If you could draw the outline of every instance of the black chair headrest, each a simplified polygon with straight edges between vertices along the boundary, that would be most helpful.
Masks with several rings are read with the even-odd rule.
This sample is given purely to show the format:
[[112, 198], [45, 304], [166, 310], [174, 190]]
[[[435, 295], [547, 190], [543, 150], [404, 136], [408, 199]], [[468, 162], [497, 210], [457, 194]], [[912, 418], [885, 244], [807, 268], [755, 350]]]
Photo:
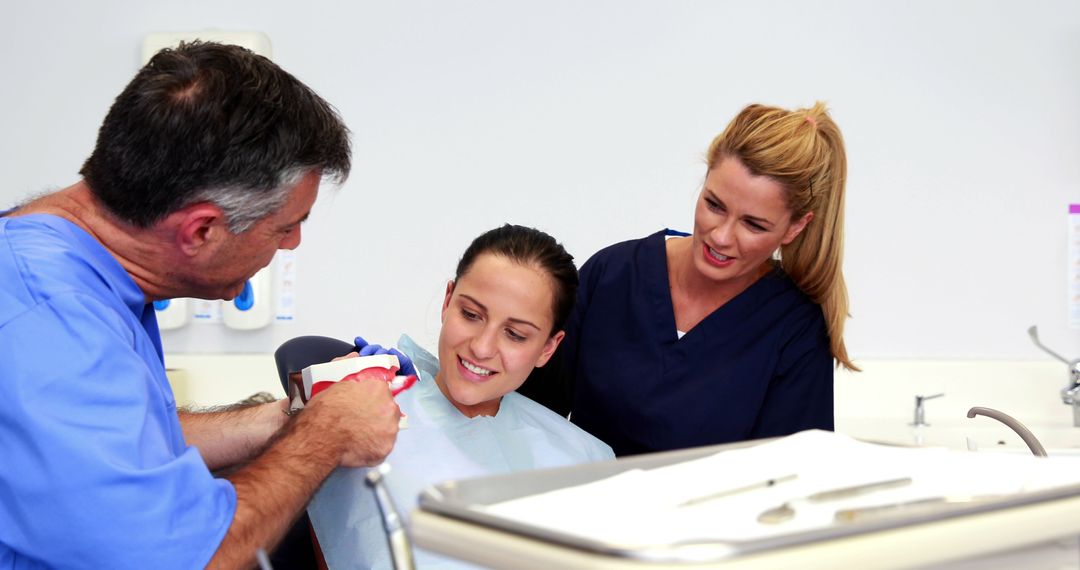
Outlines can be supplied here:
[[289, 392], [289, 374], [299, 372], [303, 369], [314, 364], [328, 362], [337, 357], [343, 356], [356, 350], [355, 345], [334, 338], [314, 335], [296, 337], [285, 342], [275, 351], [274, 356], [279, 376], [287, 396]]

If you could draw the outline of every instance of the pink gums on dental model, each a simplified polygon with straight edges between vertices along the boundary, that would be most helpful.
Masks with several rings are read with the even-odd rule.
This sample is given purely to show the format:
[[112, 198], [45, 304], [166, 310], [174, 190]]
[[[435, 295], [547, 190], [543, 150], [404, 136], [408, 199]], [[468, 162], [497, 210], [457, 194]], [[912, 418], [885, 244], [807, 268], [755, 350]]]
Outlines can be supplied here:
[[[417, 382], [417, 375], [395, 375], [398, 370], [397, 366], [384, 367], [380, 366], [374, 366], [349, 374], [342, 378], [338, 382], [357, 382], [361, 380], [360, 375], [367, 373], [373, 373], [388, 382], [392, 395], [396, 397], [400, 393], [414, 386]], [[333, 381], [321, 381], [313, 384], [311, 388], [311, 396], [313, 397], [321, 391], [337, 382]], [[409, 426], [406, 414], [403, 411], [399, 420], [399, 429], [405, 429]]]
[[[301, 409], [313, 397], [330, 386], [339, 382], [356, 382], [361, 380], [362, 375], [372, 379], [380, 379], [387, 382], [393, 397], [417, 384], [417, 375], [396, 375], [400, 367], [397, 357], [391, 354], [381, 354], [368, 356], [337, 359], [331, 362], [312, 365], [303, 369], [299, 375], [290, 377], [292, 383], [295, 387], [295, 392], [290, 391], [291, 410]], [[406, 417], [403, 413], [398, 427], [404, 429], [407, 425]]]
[[[359, 381], [361, 375], [370, 372], [374, 372], [388, 382], [392, 395], [396, 396], [400, 393], [412, 387], [417, 381], [417, 375], [394, 375], [397, 371], [397, 367], [388, 368], [376, 367], [370, 367], [348, 375], [342, 378], [339, 382], [352, 382]], [[312, 397], [337, 382], [333, 381], [321, 381], [313, 384], [311, 388], [311, 395]]]

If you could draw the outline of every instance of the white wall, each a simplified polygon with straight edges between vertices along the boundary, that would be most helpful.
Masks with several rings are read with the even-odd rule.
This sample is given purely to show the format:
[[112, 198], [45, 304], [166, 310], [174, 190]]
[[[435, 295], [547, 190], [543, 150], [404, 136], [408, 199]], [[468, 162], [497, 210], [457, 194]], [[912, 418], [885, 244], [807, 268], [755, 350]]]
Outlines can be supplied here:
[[742, 106], [753, 101], [800, 107], [821, 98], [829, 103], [847, 138], [850, 166], [846, 268], [853, 304], [847, 339], [855, 358], [963, 358], [1044, 359], [1023, 334], [1027, 325], [1039, 324], [1044, 341], [1070, 356], [1080, 355], [1080, 332], [1066, 328], [1065, 217], [1067, 203], [1080, 201], [1080, 2], [1062, 1], [728, 1], [632, 2], [621, 0], [335, 2], [110, 0], [89, 2], [47, 0], [6, 5], [0, 25], [0, 63], [4, 70], [0, 101], [0, 203], [73, 183], [109, 104], [137, 69], [143, 34], [214, 28], [264, 31], [273, 42], [274, 58], [337, 106], [354, 132], [355, 171], [343, 190], [323, 193], [298, 253], [298, 322], [254, 333], [225, 333], [218, 327], [190, 327], [165, 335], [166, 350], [267, 352], [292, 335], [317, 333], [389, 342], [404, 330], [430, 345], [436, 336], [442, 289], [467, 241], [482, 231], [508, 221], [541, 227], [563, 240], [581, 261], [601, 246], [670, 226], [688, 229], [706, 144]]

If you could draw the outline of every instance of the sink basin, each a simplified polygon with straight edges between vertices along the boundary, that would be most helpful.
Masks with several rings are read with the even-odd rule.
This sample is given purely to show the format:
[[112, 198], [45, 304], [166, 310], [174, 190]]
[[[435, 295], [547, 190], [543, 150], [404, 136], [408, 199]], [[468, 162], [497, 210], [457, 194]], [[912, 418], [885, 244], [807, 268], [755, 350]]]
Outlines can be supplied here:
[[[897, 445], [948, 447], [952, 449], [991, 452], [1021, 453], [1030, 454], [1028, 446], [1012, 429], [993, 419], [981, 416], [969, 419], [936, 422], [926, 426], [914, 426], [898, 421], [872, 419], [838, 420], [836, 428], [838, 432], [844, 433], [862, 440]], [[1071, 425], [1047, 425], [1025, 424], [1043, 446], [1049, 456], [1067, 455], [1080, 456], [1080, 429]]]

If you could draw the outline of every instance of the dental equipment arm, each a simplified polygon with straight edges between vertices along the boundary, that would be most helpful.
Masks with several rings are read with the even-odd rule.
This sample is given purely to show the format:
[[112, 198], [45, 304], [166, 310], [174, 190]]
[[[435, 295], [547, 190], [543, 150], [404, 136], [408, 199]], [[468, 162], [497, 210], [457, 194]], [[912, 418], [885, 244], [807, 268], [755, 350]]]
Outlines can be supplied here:
[[392, 498], [385, 485], [385, 476], [389, 469], [388, 464], [384, 463], [370, 469], [365, 476], [365, 482], [372, 490], [381, 513], [393, 564], [394, 570], [415, 570], [415, 565], [412, 553], [412, 548], [400, 515]]

